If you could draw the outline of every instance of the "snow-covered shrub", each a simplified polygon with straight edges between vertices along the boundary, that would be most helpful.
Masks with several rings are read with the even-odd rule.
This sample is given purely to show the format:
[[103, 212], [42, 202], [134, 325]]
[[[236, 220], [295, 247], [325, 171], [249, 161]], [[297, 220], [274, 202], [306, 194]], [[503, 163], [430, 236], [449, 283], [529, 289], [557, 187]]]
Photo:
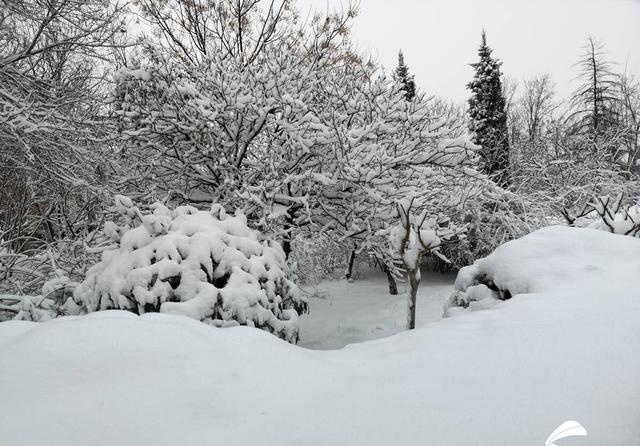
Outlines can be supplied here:
[[56, 270], [53, 278], [45, 282], [41, 290], [39, 295], [26, 295], [4, 294], [0, 293], [0, 321], [5, 320], [24, 320], [38, 322], [46, 321], [61, 315], [63, 311], [64, 302], [71, 296], [77, 284], [69, 279], [63, 270]]
[[306, 311], [307, 303], [294, 283], [288, 279], [284, 253], [278, 244], [269, 240], [261, 241], [258, 232], [249, 228], [244, 214], [228, 215], [220, 205], [214, 204], [208, 213], [189, 206], [181, 206], [171, 210], [159, 202], [151, 206], [152, 212], [145, 215], [126, 197], [117, 196], [116, 208], [124, 221], [119, 225], [113, 222], [106, 222], [102, 231], [114, 244], [103, 251], [101, 261], [89, 270], [85, 279], [75, 290], [73, 297], [66, 302], [67, 311], [72, 314], [111, 309], [125, 309], [139, 314], [150, 312], [181, 314], [217, 326], [247, 325], [267, 330], [288, 341], [295, 342], [298, 337], [298, 314]]
[[598, 197], [594, 198], [584, 206], [581, 212], [574, 216], [565, 210], [564, 215], [567, 221], [571, 225], [581, 227], [587, 227], [621, 235], [627, 235], [635, 237], [640, 237], [640, 205], [637, 201], [633, 204], [629, 205], [624, 204], [623, 196], [620, 195], [614, 199], [608, 196]]
[[640, 237], [640, 205], [635, 204], [612, 215], [605, 212], [599, 212], [598, 210], [599, 219], [589, 225], [588, 227], [622, 235], [627, 235], [635, 237]]
[[495, 186], [490, 185], [471, 196], [466, 202], [463, 209], [457, 219], [461, 224], [465, 224], [467, 228], [467, 237], [454, 244], [446, 244], [441, 247], [442, 254], [451, 262], [447, 265], [436, 261], [435, 269], [447, 271], [452, 269], [456, 270], [472, 263], [479, 259], [487, 256], [497, 248], [508, 241], [516, 239], [550, 224], [549, 220], [544, 217], [551, 213], [544, 203], [537, 202], [524, 195], [513, 193]]
[[84, 271], [83, 266], [87, 255], [76, 255], [75, 247], [81, 246], [82, 241], [62, 241], [46, 244], [38, 241], [30, 248], [23, 247], [30, 245], [27, 237], [23, 239], [13, 239], [14, 245], [25, 249], [20, 252], [13, 251], [11, 242], [4, 242], [0, 237], [0, 321], [14, 319], [21, 320], [42, 321], [61, 315], [62, 305], [70, 295]]

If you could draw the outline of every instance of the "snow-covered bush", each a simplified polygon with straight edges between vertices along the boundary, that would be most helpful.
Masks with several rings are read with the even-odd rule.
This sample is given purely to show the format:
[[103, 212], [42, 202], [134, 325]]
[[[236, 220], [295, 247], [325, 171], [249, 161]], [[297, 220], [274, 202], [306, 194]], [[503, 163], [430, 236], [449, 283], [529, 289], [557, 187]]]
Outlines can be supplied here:
[[101, 261], [89, 270], [85, 279], [75, 290], [73, 297], [66, 302], [66, 310], [72, 314], [111, 309], [125, 309], [139, 314], [150, 312], [181, 314], [217, 326], [247, 325], [267, 330], [288, 341], [295, 342], [298, 337], [298, 314], [306, 311], [307, 303], [294, 283], [288, 279], [284, 253], [278, 244], [269, 240], [261, 241], [258, 232], [249, 228], [244, 214], [228, 215], [220, 205], [214, 204], [209, 213], [190, 206], [181, 206], [171, 210], [159, 202], [151, 206], [152, 212], [145, 215], [126, 197], [117, 196], [116, 209], [122, 217], [122, 223], [106, 222], [103, 229], [104, 235], [112, 240], [113, 246], [104, 248]]
[[77, 284], [68, 278], [64, 271], [57, 269], [53, 278], [45, 282], [38, 295], [27, 295], [5, 294], [0, 293], [0, 321], [7, 320], [24, 320], [28, 321], [41, 322], [49, 320], [61, 315], [64, 311], [64, 302], [70, 297]]
[[627, 235], [635, 237], [640, 237], [640, 204], [636, 202], [630, 205], [624, 205], [623, 195], [618, 195], [615, 199], [608, 196], [596, 197], [586, 204], [580, 212], [574, 216], [568, 211], [564, 211], [565, 218], [570, 225], [574, 226], [591, 228], [622, 235]]
[[477, 193], [473, 193], [465, 203], [458, 220], [467, 226], [467, 237], [457, 243], [443, 245], [441, 249], [442, 254], [450, 261], [449, 268], [441, 262], [436, 262], [436, 269], [445, 270], [458, 269], [470, 264], [479, 259], [487, 256], [497, 248], [508, 241], [516, 239], [552, 223], [546, 216], [552, 215], [551, 211], [544, 202], [538, 202], [525, 195], [511, 192], [490, 184], [485, 184]]
[[[60, 315], [62, 311], [62, 305], [70, 295], [84, 271], [84, 266], [88, 256], [84, 255], [76, 255], [76, 249], [82, 241], [60, 241], [56, 243], [45, 244], [40, 241], [33, 242], [26, 237], [22, 239], [13, 239], [14, 243], [4, 242], [0, 237], [0, 321], [12, 319], [36, 321], [44, 321]], [[13, 250], [11, 245], [24, 248], [21, 252]], [[25, 248], [31, 242], [32, 248]]]

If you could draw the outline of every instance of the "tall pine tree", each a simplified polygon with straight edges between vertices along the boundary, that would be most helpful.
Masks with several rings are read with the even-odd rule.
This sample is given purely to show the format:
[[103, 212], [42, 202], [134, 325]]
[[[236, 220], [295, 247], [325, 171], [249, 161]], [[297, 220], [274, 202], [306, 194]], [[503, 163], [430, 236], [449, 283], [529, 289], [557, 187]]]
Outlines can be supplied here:
[[480, 155], [483, 163], [483, 171], [494, 179], [496, 183], [504, 187], [510, 185], [509, 162], [509, 142], [508, 137], [507, 114], [505, 108], [506, 101], [502, 89], [500, 68], [501, 62], [491, 56], [493, 50], [487, 46], [485, 31], [482, 35], [482, 42], [478, 52], [480, 58], [479, 62], [470, 65], [476, 70], [473, 80], [466, 86], [473, 92], [469, 102], [469, 128], [473, 135], [473, 142], [481, 147]]
[[404, 61], [404, 57], [401, 50], [398, 57], [398, 65], [394, 71], [393, 76], [395, 81], [401, 84], [401, 89], [404, 93], [405, 97], [407, 101], [412, 101], [416, 94], [416, 87], [413, 75], [409, 74], [409, 70]]

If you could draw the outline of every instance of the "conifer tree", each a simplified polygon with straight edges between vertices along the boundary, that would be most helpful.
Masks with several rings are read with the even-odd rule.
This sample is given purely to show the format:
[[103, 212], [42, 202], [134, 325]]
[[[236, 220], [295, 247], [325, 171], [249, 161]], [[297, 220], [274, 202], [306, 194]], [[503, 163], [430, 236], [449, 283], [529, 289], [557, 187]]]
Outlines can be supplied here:
[[398, 65], [394, 71], [393, 76], [394, 80], [402, 85], [401, 89], [404, 93], [405, 97], [407, 101], [412, 101], [416, 94], [416, 88], [414, 79], [414, 75], [409, 74], [409, 70], [404, 61], [404, 57], [402, 51], [400, 51], [398, 57]]
[[475, 69], [474, 79], [466, 86], [473, 92], [469, 102], [469, 128], [473, 135], [473, 142], [481, 147], [480, 154], [483, 163], [482, 171], [493, 178], [497, 184], [504, 187], [510, 185], [509, 164], [509, 145], [506, 106], [506, 101], [502, 89], [500, 67], [502, 62], [492, 57], [492, 49], [487, 46], [485, 31], [482, 35], [482, 42], [478, 52], [480, 58], [479, 62], [470, 65]]

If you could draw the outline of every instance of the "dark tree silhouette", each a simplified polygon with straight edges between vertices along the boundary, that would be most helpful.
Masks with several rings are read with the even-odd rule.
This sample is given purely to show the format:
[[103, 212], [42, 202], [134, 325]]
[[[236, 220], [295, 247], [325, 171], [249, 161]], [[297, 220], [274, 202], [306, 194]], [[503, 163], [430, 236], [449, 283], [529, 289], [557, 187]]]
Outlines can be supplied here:
[[509, 143], [508, 138], [507, 115], [505, 108], [506, 103], [502, 88], [500, 68], [501, 62], [491, 56], [493, 50], [487, 46], [485, 31], [482, 35], [482, 42], [478, 52], [481, 60], [471, 65], [475, 70], [475, 76], [468, 86], [472, 93], [469, 103], [469, 128], [473, 135], [473, 142], [481, 147], [480, 155], [483, 162], [482, 170], [494, 179], [496, 183], [504, 187], [510, 185], [509, 164]]

